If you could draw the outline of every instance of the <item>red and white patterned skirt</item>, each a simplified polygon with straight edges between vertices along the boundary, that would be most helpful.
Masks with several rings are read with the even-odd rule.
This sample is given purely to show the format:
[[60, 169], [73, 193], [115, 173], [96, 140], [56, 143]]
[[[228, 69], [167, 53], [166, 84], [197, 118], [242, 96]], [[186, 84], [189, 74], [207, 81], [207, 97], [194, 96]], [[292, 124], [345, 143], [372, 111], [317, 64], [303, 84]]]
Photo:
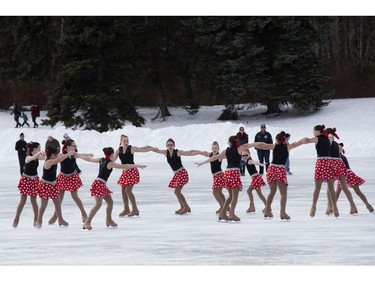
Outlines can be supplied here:
[[213, 175], [213, 180], [212, 189], [225, 188], [225, 183], [224, 174], [223, 172], [219, 172]]
[[268, 169], [267, 172], [267, 180], [268, 184], [270, 184], [275, 181], [277, 181], [284, 182], [287, 187], [288, 185], [288, 183], [286, 174], [286, 170], [285, 166], [281, 165], [275, 165], [271, 164]]
[[168, 186], [169, 187], [171, 188], [182, 187], [188, 183], [189, 179], [188, 173], [186, 169], [184, 168], [182, 168], [176, 172], [173, 177]]
[[225, 187], [228, 189], [233, 189], [238, 187], [241, 192], [243, 188], [241, 179], [240, 170], [238, 169], [228, 169], [224, 171]]
[[56, 185], [56, 182], [50, 183], [52, 182], [47, 182], [42, 179], [39, 181], [38, 190], [38, 194], [40, 198], [47, 199], [54, 199], [59, 197], [60, 196], [60, 192]]
[[139, 172], [137, 168], [130, 168], [132, 169], [124, 170], [123, 170], [121, 175], [117, 183], [118, 184], [122, 186], [129, 186], [134, 185], [139, 183], [140, 179], [140, 177]]
[[317, 158], [315, 166], [314, 180], [323, 180], [325, 181], [329, 179], [333, 179], [335, 178], [334, 173], [333, 163], [330, 158]]
[[251, 176], [251, 182], [250, 187], [251, 187], [256, 190], [262, 187], [262, 186], [266, 186], [266, 184], [263, 179], [263, 177], [259, 174], [258, 173]]
[[[355, 174], [352, 170], [348, 169], [347, 170], [347, 176], [346, 180], [347, 186], [351, 188], [355, 186], [359, 186], [365, 183], [365, 180]], [[341, 185], [339, 181], [337, 187], [340, 188], [341, 188]]]
[[83, 186], [82, 180], [80, 178], [77, 172], [76, 171], [72, 174], [68, 175], [61, 173], [58, 175], [56, 183], [57, 188], [61, 190], [68, 191], [72, 192], [77, 190], [81, 187]]
[[31, 177], [23, 174], [19, 181], [18, 188], [20, 192], [21, 195], [33, 196], [37, 196], [38, 195], [38, 191], [39, 177], [37, 176], [33, 176]]
[[347, 169], [344, 162], [341, 158], [332, 158], [331, 160], [334, 171], [334, 173], [335, 179], [339, 179], [340, 177], [348, 175], [347, 174]]
[[97, 178], [98, 179], [95, 179], [90, 189], [91, 195], [91, 196], [106, 197], [112, 194], [112, 193], [108, 188], [105, 181]]

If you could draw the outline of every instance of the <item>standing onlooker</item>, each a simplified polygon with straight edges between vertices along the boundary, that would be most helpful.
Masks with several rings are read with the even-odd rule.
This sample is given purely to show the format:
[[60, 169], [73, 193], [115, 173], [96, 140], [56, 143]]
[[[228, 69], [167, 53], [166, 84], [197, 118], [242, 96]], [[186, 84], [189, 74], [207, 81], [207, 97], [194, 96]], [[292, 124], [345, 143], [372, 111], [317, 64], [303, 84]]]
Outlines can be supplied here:
[[[239, 130], [239, 131], [236, 135], [237, 141], [238, 139], [238, 144], [240, 145], [248, 143], [248, 134], [244, 132], [244, 127], [240, 127]], [[241, 158], [240, 166], [240, 170], [241, 176], [243, 176], [245, 175], [245, 171], [246, 161], [243, 161]]]
[[[289, 154], [285, 165], [286, 171], [289, 175], [292, 175], [292, 172], [290, 170], [290, 162], [289, 157], [290, 159]], [[289, 145], [290, 135], [291, 134], [287, 133], [285, 135], [286, 140], [286, 144]]]
[[11, 114], [14, 114], [14, 119], [16, 122], [16, 128], [23, 126], [19, 123], [20, 114], [21, 114], [18, 107], [16, 103], [13, 103]]
[[24, 171], [25, 164], [25, 160], [27, 155], [27, 143], [24, 139], [24, 135], [22, 132], [20, 135], [20, 139], [16, 142], [15, 146], [15, 150], [18, 152], [18, 156], [20, 168], [20, 174], [22, 175]]
[[25, 125], [26, 124], [29, 128], [30, 126], [27, 121], [28, 121], [28, 118], [25, 112], [23, 111], [22, 110], [21, 118], [23, 119], [23, 123], [21, 124], [22, 128], [24, 124]]
[[[261, 131], [256, 134], [255, 137], [254, 142], [263, 142], [267, 144], [273, 144], [272, 135], [268, 132], [266, 130], [266, 126], [267, 125], [263, 124], [260, 127]], [[257, 149], [257, 151], [259, 162], [265, 165], [267, 170], [269, 166], [270, 151], [268, 150]], [[263, 171], [264, 167], [260, 165], [259, 170], [259, 174], [263, 175]]]
[[31, 107], [30, 111], [31, 109], [31, 114], [32, 120], [34, 124], [34, 128], [37, 128], [38, 126], [38, 124], [36, 122], [36, 118], [40, 116], [40, 114], [39, 107], [33, 103], [32, 103]]
[[60, 146], [59, 141], [51, 136], [48, 136], [45, 146], [45, 150], [47, 150], [47, 148], [51, 146], [56, 147], [59, 153], [60, 153]]

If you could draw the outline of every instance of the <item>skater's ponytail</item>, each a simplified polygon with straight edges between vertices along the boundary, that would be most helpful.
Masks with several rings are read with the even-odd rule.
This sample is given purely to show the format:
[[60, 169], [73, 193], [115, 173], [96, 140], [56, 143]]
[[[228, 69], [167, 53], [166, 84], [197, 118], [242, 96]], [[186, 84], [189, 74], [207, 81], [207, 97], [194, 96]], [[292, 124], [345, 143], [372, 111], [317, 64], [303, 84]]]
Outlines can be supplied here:
[[62, 142], [63, 146], [62, 149], [62, 153], [65, 154], [67, 153], [67, 147], [69, 146], [73, 146], [71, 145], [75, 142], [74, 141], [73, 139], [69, 139], [65, 140], [65, 138]]
[[230, 136], [228, 140], [228, 142], [232, 145], [230, 146], [235, 146], [237, 149], [239, 146], [239, 144], [237, 139], [236, 136]]
[[105, 157], [108, 161], [111, 161], [110, 156], [114, 153], [114, 149], [111, 147], [107, 147], [103, 148], [103, 150]]
[[48, 146], [45, 152], [46, 154], [46, 158], [49, 159], [51, 159], [49, 158], [53, 155], [57, 155], [58, 153], [58, 148], [57, 148], [53, 146]]
[[339, 137], [336, 133], [336, 128], [328, 128], [325, 130], [329, 133], [327, 134], [331, 134], [338, 139], [339, 139]]
[[280, 133], [276, 135], [276, 139], [279, 143], [284, 144], [286, 144], [286, 133], [283, 131], [280, 132]]
[[316, 125], [314, 128], [315, 131], [319, 131], [323, 136], [324, 134], [325, 125]]

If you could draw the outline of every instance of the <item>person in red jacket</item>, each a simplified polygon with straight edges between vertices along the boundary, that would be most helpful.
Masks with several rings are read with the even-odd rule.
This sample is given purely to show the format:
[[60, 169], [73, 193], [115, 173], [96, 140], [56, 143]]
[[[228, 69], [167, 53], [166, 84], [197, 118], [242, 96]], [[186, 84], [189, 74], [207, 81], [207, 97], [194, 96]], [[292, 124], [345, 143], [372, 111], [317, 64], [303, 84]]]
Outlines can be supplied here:
[[32, 128], [37, 128], [39, 126], [36, 122], [36, 118], [40, 116], [40, 114], [39, 107], [33, 103], [32, 103], [31, 107], [30, 111], [31, 109], [31, 114], [32, 120], [34, 124], [34, 127]]

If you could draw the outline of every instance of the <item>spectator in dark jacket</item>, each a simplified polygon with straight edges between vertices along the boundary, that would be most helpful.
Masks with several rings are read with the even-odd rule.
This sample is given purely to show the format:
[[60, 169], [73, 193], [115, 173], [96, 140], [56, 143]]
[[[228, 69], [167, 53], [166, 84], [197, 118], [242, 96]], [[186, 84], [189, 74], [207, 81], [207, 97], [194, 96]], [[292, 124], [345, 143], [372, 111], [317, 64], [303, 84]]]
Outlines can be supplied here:
[[27, 155], [27, 143], [24, 139], [24, 135], [22, 132], [20, 135], [20, 139], [16, 142], [15, 146], [15, 150], [18, 152], [18, 156], [20, 169], [20, 174], [22, 175], [24, 171], [25, 164], [25, 160]]
[[[248, 134], [244, 131], [244, 127], [240, 127], [239, 130], [239, 131], [236, 135], [236, 137], [238, 141], [239, 146], [243, 144], [249, 143], [248, 142]], [[245, 161], [241, 160], [240, 164], [240, 168], [241, 176], [243, 176], [245, 175], [245, 171], [246, 163]]]
[[15, 115], [14, 116], [14, 120], [16, 121], [16, 128], [20, 127], [22, 126], [19, 121], [19, 120], [21, 113], [16, 103], [13, 103], [11, 114]]
[[[254, 141], [257, 142], [263, 142], [268, 144], [272, 144], [273, 143], [272, 136], [269, 132], [266, 131], [266, 126], [267, 125], [263, 124], [260, 127], [261, 131], [256, 134], [255, 137]], [[266, 167], [266, 172], [267, 170], [270, 162], [269, 157], [270, 159], [270, 150], [265, 150], [257, 149], [258, 158], [260, 163], [264, 164]], [[263, 174], [264, 167], [263, 166], [259, 166], [259, 174]]]

